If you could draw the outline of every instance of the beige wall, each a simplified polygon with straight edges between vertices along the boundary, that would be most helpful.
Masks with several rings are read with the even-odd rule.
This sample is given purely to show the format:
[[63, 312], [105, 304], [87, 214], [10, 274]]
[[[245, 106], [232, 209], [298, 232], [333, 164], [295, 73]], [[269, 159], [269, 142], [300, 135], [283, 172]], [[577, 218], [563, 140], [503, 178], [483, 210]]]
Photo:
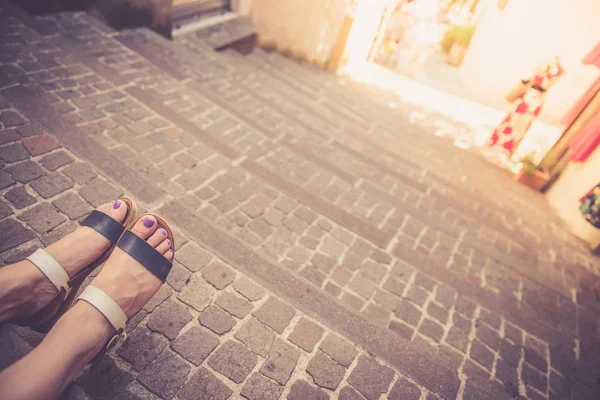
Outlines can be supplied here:
[[338, 32], [349, 6], [350, 0], [253, 0], [250, 13], [251, 18], [258, 30], [260, 43], [273, 45], [280, 51], [289, 52], [309, 61], [324, 64], [336, 39]]
[[559, 54], [562, 58], [567, 73], [549, 92], [542, 118], [545, 122], [557, 124], [563, 114], [598, 76], [598, 68], [581, 65], [580, 61], [600, 39], [600, 0], [510, 0], [504, 12], [500, 11], [496, 5], [498, 0], [490, 0], [483, 14], [460, 72], [464, 81], [469, 83], [474, 91], [488, 99], [488, 103], [504, 107], [503, 99], [507, 91], [526, 75], [531, 73], [537, 62]]

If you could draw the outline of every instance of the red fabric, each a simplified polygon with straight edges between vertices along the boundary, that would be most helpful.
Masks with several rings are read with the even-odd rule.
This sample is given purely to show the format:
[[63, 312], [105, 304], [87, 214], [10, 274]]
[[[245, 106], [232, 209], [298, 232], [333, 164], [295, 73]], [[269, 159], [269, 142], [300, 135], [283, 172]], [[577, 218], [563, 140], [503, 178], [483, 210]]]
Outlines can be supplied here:
[[[570, 125], [581, 111], [589, 102], [593, 96], [595, 92], [593, 89], [600, 81], [600, 77], [595, 81], [594, 81], [588, 90], [584, 94], [568, 111], [560, 120], [561, 124]], [[585, 65], [594, 65], [600, 68], [600, 42], [598, 42], [596, 46], [583, 58], [582, 63]]]
[[528, 105], [524, 103], [522, 103], [518, 105], [515, 111], [516, 113], [523, 114], [528, 111]]
[[575, 162], [582, 162], [586, 160], [589, 155], [593, 152], [600, 143], [600, 113], [597, 113], [580, 131], [579, 133], [572, 138], [568, 144], [571, 151], [569, 155], [569, 160]]

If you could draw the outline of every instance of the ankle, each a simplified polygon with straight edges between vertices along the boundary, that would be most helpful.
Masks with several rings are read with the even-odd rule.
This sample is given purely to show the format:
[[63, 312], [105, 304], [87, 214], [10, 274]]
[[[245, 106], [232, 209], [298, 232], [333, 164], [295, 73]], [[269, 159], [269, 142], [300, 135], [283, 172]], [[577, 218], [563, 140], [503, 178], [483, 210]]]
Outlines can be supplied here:
[[47, 279], [41, 271], [29, 261], [26, 260], [0, 269], [0, 322], [17, 317], [27, 316], [31, 314], [31, 310], [35, 310], [38, 306], [37, 301], [41, 291], [49, 292], [55, 289], [53, 285], [48, 282], [49, 286], [45, 282]]

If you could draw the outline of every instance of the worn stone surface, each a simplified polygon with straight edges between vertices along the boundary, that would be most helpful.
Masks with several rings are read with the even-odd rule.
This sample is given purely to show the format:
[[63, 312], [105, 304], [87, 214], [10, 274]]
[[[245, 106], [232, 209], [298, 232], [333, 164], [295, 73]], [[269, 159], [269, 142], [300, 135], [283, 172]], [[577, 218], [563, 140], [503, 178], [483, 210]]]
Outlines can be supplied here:
[[237, 384], [241, 383], [249, 374], [257, 363], [257, 356], [251, 352], [242, 344], [229, 340], [218, 349], [214, 353], [209, 359], [208, 364], [214, 369], [227, 377]]
[[333, 334], [329, 334], [321, 344], [320, 349], [326, 353], [341, 365], [348, 367], [356, 356], [358, 352], [354, 345], [337, 335]]
[[175, 352], [179, 353], [182, 357], [196, 365], [200, 365], [217, 346], [219, 343], [219, 339], [204, 329], [199, 327], [193, 326], [178, 337], [171, 343], [171, 347]]
[[287, 398], [289, 400], [303, 400], [307, 399], [322, 400], [326, 400], [330, 398], [326, 393], [310, 385], [304, 381], [299, 380], [293, 383], [289, 394]]
[[243, 318], [253, 309], [252, 304], [242, 297], [232, 293], [227, 292], [223, 292], [216, 298], [215, 303], [223, 309], [238, 318]]
[[250, 349], [255, 353], [263, 357], [267, 357], [275, 339], [276, 335], [274, 331], [254, 318], [251, 318], [236, 332], [235, 337], [245, 344]]
[[344, 376], [346, 369], [330, 358], [323, 352], [319, 351], [310, 361], [307, 367], [307, 371], [313, 379], [314, 383], [321, 387], [332, 390], [336, 390], [341, 381]]
[[216, 291], [215, 291], [214, 287], [209, 284], [199, 275], [194, 275], [189, 282], [177, 296], [179, 300], [180, 300], [198, 311], [202, 311], [210, 304], [212, 297]]
[[291, 345], [281, 340], [277, 340], [271, 349], [267, 358], [263, 364], [260, 370], [262, 374], [275, 380], [284, 386], [290, 378], [300, 355], [300, 351]]
[[254, 373], [248, 380], [240, 393], [243, 397], [249, 400], [275, 400], [279, 398], [283, 391], [284, 387], [272, 381], [259, 373]]
[[305, 318], [301, 318], [298, 322], [289, 336], [288, 339], [289, 340], [307, 352], [311, 352], [316, 344], [321, 338], [324, 331], [322, 327], [311, 321]]
[[188, 381], [182, 389], [178, 393], [179, 398], [183, 400], [204, 399], [224, 400], [229, 398], [232, 392], [231, 389], [218, 379], [215, 375], [205, 368], [201, 367], [196, 372]]
[[361, 356], [356, 367], [349, 376], [348, 382], [368, 399], [378, 399], [381, 394], [386, 392], [393, 378], [393, 370], [381, 365], [374, 360], [366, 356]]
[[256, 318], [265, 324], [269, 326], [278, 333], [281, 334], [293, 317], [295, 313], [293, 307], [286, 303], [271, 296], [263, 306], [253, 313]]
[[139, 374], [138, 380], [152, 392], [157, 395], [163, 398], [172, 398], [183, 385], [186, 380], [191, 368], [185, 363], [172, 354], [167, 352], [154, 361]]
[[209, 265], [202, 270], [202, 275], [205, 280], [220, 290], [232, 283], [235, 277], [235, 274], [231, 268], [222, 263], [217, 261]]
[[245, 277], [237, 278], [233, 284], [234, 289], [249, 300], [254, 301], [260, 300], [265, 294], [265, 289], [253, 282], [249, 279]]
[[192, 315], [187, 308], [179, 303], [172, 300], [168, 300], [157, 308], [152, 314], [148, 322], [148, 327], [152, 330], [160, 333], [172, 340], [176, 338], [182, 328], [193, 318]]
[[167, 345], [166, 341], [162, 340], [158, 334], [152, 332], [145, 328], [138, 328], [130, 334], [129, 334], [126, 341], [118, 348], [117, 352], [122, 358], [129, 362], [134, 370], [139, 371], [143, 369], [161, 353]]
[[198, 319], [201, 324], [209, 329], [215, 333], [221, 335], [231, 330], [236, 323], [235, 319], [228, 313], [224, 311], [220, 308], [216, 306], [212, 305], [202, 311], [199, 316]]
[[418, 400], [421, 396], [421, 392], [419, 388], [414, 384], [403, 378], [399, 378], [394, 385], [389, 395], [388, 394], [388, 399], [393, 400]]

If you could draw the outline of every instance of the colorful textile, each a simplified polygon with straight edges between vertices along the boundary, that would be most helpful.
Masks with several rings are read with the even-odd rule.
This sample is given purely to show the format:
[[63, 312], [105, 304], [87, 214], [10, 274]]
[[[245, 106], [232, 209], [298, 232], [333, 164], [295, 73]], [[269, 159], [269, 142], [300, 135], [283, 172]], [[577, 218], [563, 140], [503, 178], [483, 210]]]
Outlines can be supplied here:
[[598, 113], [569, 141], [568, 145], [570, 149], [569, 156], [569, 160], [575, 162], [584, 162], [588, 157], [597, 147], [600, 143], [600, 113]]
[[529, 85], [523, 96], [517, 99], [511, 104], [511, 108], [508, 114], [494, 130], [488, 142], [489, 147], [501, 147], [512, 153], [525, 135], [533, 122], [539, 115], [544, 104], [546, 92], [564, 72], [564, 71], [558, 59], [550, 63], [544, 63], [539, 66], [532, 78], [523, 82]]
[[600, 184], [599, 184], [588, 192], [587, 194], [580, 199], [580, 210], [585, 219], [592, 224], [595, 228], [600, 228]]

